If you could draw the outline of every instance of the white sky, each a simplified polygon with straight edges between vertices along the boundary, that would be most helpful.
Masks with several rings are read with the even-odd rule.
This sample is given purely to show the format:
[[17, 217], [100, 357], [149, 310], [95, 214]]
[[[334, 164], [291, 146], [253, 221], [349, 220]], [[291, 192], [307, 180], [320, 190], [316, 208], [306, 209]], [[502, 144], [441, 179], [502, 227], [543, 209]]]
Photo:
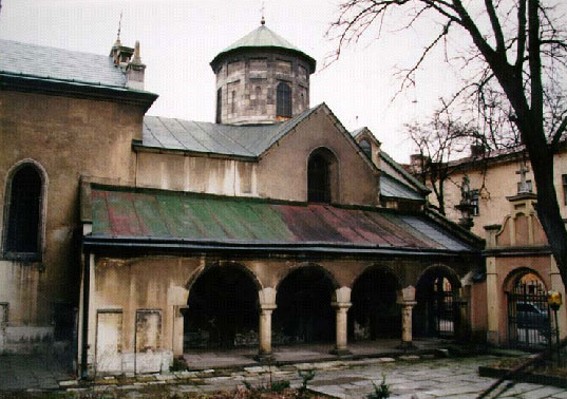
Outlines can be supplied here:
[[[0, 0], [2, 4], [0, 15], [0, 38], [73, 50], [107, 55], [116, 38], [120, 13], [123, 12], [121, 39], [124, 45], [133, 46], [136, 40], [140, 40], [142, 60], [146, 65], [146, 89], [161, 95], [148, 114], [194, 120], [214, 121], [215, 78], [209, 64], [217, 53], [259, 26], [262, 0]], [[391, 103], [400, 83], [393, 75], [399, 67], [408, 67], [415, 61], [425, 43], [415, 31], [383, 33], [380, 41], [349, 48], [338, 61], [322, 70], [326, 57], [337, 45], [323, 36], [337, 13], [337, 0], [265, 0], [266, 26], [317, 60], [318, 70], [311, 77], [311, 107], [325, 101], [349, 131], [366, 125], [383, 144], [383, 149], [400, 162], [408, 162], [413, 146], [404, 133], [403, 124], [429, 115], [438, 105], [437, 98], [452, 91], [454, 75], [446, 64], [433, 62], [419, 71], [415, 88], [406, 92]]]

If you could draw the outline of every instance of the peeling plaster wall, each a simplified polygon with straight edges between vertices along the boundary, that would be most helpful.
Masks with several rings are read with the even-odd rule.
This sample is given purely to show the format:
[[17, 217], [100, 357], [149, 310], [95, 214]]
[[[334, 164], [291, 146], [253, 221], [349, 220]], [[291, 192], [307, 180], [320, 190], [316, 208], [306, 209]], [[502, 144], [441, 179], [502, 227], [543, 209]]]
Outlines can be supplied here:
[[160, 154], [144, 152], [137, 152], [137, 168], [136, 185], [140, 187], [155, 188], [179, 191], [187, 191], [222, 195], [233, 196], [257, 196], [257, 189], [256, 164], [252, 162], [175, 154]]
[[[0, 303], [7, 303], [8, 313], [6, 322], [4, 352], [30, 352], [45, 343], [51, 342], [53, 338], [56, 305], [63, 304], [73, 307], [78, 306], [79, 277], [79, 249], [76, 241], [79, 228], [79, 181], [81, 175], [113, 179], [118, 184], [132, 184], [134, 180], [134, 157], [131, 150], [132, 139], [141, 135], [143, 108], [131, 105], [30, 93], [2, 91], [0, 95], [0, 141], [2, 145], [0, 153], [0, 232], [4, 230], [4, 208], [8, 173], [17, 163], [26, 160], [34, 160], [46, 173], [46, 192], [44, 214], [44, 237], [40, 262], [22, 263], [0, 258]], [[51, 345], [43, 345], [49, 350]]]

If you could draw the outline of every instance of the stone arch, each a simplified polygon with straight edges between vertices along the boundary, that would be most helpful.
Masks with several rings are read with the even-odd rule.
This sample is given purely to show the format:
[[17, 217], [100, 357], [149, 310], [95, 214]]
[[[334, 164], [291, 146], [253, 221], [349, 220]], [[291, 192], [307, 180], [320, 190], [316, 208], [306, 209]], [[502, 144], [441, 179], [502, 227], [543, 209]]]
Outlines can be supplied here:
[[350, 340], [358, 341], [365, 340], [374, 340], [380, 338], [393, 338], [401, 336], [401, 314], [400, 307], [397, 303], [397, 294], [401, 287], [399, 276], [389, 267], [381, 265], [370, 265], [353, 281], [351, 297], [352, 306], [349, 310], [348, 329]]
[[326, 342], [334, 340], [335, 336], [335, 312], [331, 305], [336, 290], [339, 286], [336, 280], [328, 270], [316, 264], [306, 264], [288, 271], [278, 284], [277, 289], [276, 302], [277, 306], [273, 316], [273, 323], [275, 335], [274, 343], [303, 343]]
[[[41, 261], [43, 250], [45, 243], [45, 233], [47, 200], [48, 178], [47, 172], [40, 163], [29, 157], [18, 162], [11, 167], [6, 176], [4, 191], [3, 227], [2, 236], [2, 252], [4, 257], [11, 259], [27, 261]], [[19, 183], [29, 183], [36, 187], [26, 187], [14, 186], [15, 179]], [[22, 231], [16, 232], [11, 228], [15, 226], [28, 226]], [[23, 198], [17, 198], [20, 193], [33, 203], [29, 204], [22, 202]], [[28, 236], [27, 238], [19, 237], [23, 234]], [[25, 180], [27, 175], [29, 181]]]
[[551, 331], [550, 320], [550, 312], [547, 294], [547, 287], [541, 275], [535, 270], [528, 267], [519, 267], [509, 273], [505, 278], [502, 286], [505, 296], [505, 307], [502, 313], [506, 318], [508, 343], [510, 347], [541, 350], [549, 344]]
[[504, 292], [508, 292], [512, 291], [514, 287], [518, 282], [520, 280], [526, 276], [531, 275], [538, 279], [542, 283], [544, 287], [548, 287], [543, 278], [539, 272], [529, 267], [519, 267], [509, 272], [505, 277], [502, 286]]
[[296, 265], [286, 269], [279, 279], [275, 287], [278, 292], [281, 284], [289, 275], [302, 268], [315, 268], [320, 270], [332, 283], [333, 289], [337, 289], [341, 287], [338, 281], [332, 272], [323, 266], [319, 264], [311, 262], [303, 262], [305, 263], [300, 263]]
[[455, 333], [459, 330], [460, 322], [459, 291], [461, 287], [461, 282], [456, 272], [446, 265], [438, 264], [427, 267], [421, 274], [417, 281], [416, 288], [416, 298], [417, 304], [414, 309], [413, 318], [413, 327], [414, 335], [419, 336], [433, 336], [454, 337]]
[[256, 345], [258, 341], [258, 293], [262, 288], [261, 284], [252, 271], [238, 263], [214, 263], [206, 266], [199, 272], [193, 275], [187, 285], [188, 293], [187, 308], [184, 312], [184, 351], [196, 348], [229, 348], [234, 347]]

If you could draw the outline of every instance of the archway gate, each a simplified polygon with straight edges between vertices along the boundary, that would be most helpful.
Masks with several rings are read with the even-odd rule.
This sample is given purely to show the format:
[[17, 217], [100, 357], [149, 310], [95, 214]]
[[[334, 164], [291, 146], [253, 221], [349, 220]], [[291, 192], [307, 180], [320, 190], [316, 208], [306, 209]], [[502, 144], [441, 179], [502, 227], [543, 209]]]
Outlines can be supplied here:
[[[547, 295], [545, 287], [542, 281], [534, 275], [529, 273], [516, 281], [511, 290], [506, 293], [508, 304], [508, 343], [510, 347], [515, 348], [540, 350], [551, 342], [551, 330], [549, 306], [547, 300]], [[528, 278], [532, 276], [535, 278]]]

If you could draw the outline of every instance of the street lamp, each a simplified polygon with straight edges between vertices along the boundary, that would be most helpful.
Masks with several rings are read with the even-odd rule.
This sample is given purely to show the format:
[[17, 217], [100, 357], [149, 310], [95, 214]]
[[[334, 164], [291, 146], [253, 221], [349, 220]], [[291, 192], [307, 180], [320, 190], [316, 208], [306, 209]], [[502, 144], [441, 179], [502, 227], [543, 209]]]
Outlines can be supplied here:
[[556, 332], [557, 350], [557, 354], [558, 366], [560, 363], [560, 353], [561, 349], [560, 344], [560, 339], [558, 319], [557, 312], [562, 304], [562, 296], [560, 292], [553, 290], [549, 290], [547, 294], [547, 299], [549, 307], [554, 311], [555, 327]]

